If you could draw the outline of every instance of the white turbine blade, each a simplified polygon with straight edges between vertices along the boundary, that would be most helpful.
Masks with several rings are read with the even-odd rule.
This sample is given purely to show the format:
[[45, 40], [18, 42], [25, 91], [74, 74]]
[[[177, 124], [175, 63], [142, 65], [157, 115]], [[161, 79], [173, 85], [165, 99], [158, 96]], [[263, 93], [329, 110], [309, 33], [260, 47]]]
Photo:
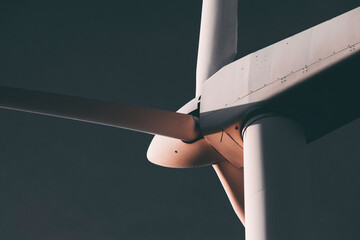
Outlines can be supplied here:
[[0, 108], [3, 108], [40, 114], [75, 120], [116, 127], [142, 132], [170, 137], [187, 141], [192, 141], [198, 138], [200, 133], [197, 127], [196, 119], [191, 115], [127, 105], [96, 100], [35, 91], [5, 87], [0, 87]]
[[242, 223], [245, 227], [244, 197], [244, 168], [239, 168], [235, 166], [231, 163], [229, 161], [225, 160], [212, 165], [222, 185], [235, 212]]
[[238, 0], [203, 0], [201, 23], [198, 54], [196, 78], [196, 96], [201, 95], [201, 87], [203, 82], [224, 66], [232, 62], [237, 52], [237, 32], [238, 24], [237, 20], [238, 12]]

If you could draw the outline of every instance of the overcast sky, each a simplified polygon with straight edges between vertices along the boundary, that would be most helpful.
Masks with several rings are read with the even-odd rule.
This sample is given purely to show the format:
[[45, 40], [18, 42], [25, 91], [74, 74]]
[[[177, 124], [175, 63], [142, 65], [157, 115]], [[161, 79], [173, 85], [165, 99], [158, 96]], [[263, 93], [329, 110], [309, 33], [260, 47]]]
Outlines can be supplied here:
[[[214, 172], [210, 167], [183, 170], [158, 167], [148, 162], [146, 158], [147, 147], [152, 137], [144, 134], [79, 122], [4, 110], [0, 111], [0, 239], [62, 239], [219, 239], [244, 239], [244, 229], [234, 213]], [[140, 1], [0, 1], [0, 85], [53, 92], [175, 111], [194, 97], [196, 61], [201, 11], [201, 0], [166, 0]], [[354, 8], [360, 5], [358, 0], [340, 0], [261, 1], [239, 1], [239, 44], [238, 58], [283, 39]]]

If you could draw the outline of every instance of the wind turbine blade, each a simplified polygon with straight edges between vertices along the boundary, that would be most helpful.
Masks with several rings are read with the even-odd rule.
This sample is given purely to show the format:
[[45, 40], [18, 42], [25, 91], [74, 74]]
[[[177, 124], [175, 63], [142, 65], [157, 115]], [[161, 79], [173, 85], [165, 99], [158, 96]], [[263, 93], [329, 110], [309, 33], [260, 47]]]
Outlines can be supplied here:
[[3, 108], [40, 114], [81, 121], [121, 128], [142, 132], [170, 137], [187, 141], [192, 141], [198, 138], [200, 134], [197, 126], [196, 119], [191, 115], [127, 105], [103, 101], [43, 92], [28, 90], [5, 87], [0, 87], [0, 108]]
[[237, 34], [238, 22], [237, 18], [238, 14], [238, 0], [203, 0], [199, 45], [197, 64], [196, 81], [196, 96], [201, 95], [201, 88], [203, 82], [224, 66], [232, 62], [237, 52]]
[[235, 166], [231, 163], [229, 161], [225, 160], [212, 165], [222, 185], [235, 212], [240, 220], [245, 227], [244, 196], [244, 168], [239, 168]]

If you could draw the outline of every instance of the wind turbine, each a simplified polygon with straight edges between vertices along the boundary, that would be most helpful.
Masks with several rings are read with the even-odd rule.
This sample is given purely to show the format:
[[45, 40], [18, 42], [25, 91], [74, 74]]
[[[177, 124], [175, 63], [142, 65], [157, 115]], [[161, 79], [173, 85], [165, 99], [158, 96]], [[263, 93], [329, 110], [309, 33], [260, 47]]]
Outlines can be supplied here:
[[[302, 149], [306, 143], [349, 121], [355, 117], [352, 111], [342, 110], [341, 117], [326, 122], [326, 126], [322, 126], [322, 119], [330, 113], [326, 111], [316, 113], [324, 103], [313, 104], [320, 93], [311, 95], [314, 89], [319, 90], [325, 84], [330, 87], [321, 95], [327, 104], [340, 108], [339, 100], [331, 101], [334, 89], [338, 90], [339, 86], [328, 80], [344, 71], [349, 75], [355, 74], [352, 66], [358, 63], [359, 23], [359, 8], [344, 15], [257, 52], [232, 63], [236, 53], [237, 39], [237, 1], [204, 1], [198, 59], [196, 97], [175, 113], [47, 93], [2, 87], [0, 95], [1, 106], [5, 108], [44, 114], [141, 131], [156, 135], [148, 151], [148, 158], [153, 163], [170, 167], [188, 167], [213, 165], [239, 218], [245, 223], [244, 206], [243, 198], [245, 193], [246, 210], [246, 233], [248, 239], [266, 239], [279, 232], [274, 230], [285, 226], [284, 219], [291, 227], [291, 216], [305, 220], [310, 209], [298, 213], [290, 212], [275, 224], [272, 217], [278, 218], [274, 209], [285, 203], [282, 198], [285, 189], [293, 188], [297, 190], [288, 201], [308, 204], [306, 182], [298, 182], [303, 176], [296, 170], [302, 167], [301, 158]], [[279, 171], [287, 174], [294, 179], [287, 184], [278, 180]], [[309, 95], [307, 101], [294, 97], [305, 93]], [[267, 165], [270, 158], [279, 160], [273, 167]], [[341, 102], [358, 100], [350, 95]], [[245, 170], [245, 192], [243, 180], [243, 170]], [[274, 232], [268, 232], [269, 222]], [[289, 158], [292, 164], [285, 164]], [[305, 127], [306, 131], [302, 130], [300, 126]]]

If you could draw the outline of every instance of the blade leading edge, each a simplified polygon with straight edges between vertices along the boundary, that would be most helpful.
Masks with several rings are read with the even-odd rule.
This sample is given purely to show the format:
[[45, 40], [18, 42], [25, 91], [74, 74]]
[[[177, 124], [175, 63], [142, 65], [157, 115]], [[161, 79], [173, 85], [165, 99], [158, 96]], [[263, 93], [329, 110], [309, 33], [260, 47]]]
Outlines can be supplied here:
[[103, 101], [43, 92], [28, 90], [6, 87], [0, 87], [0, 108], [15, 110], [69, 119], [87, 122], [132, 130], [156, 135], [160, 135], [188, 141], [194, 141], [199, 137], [200, 132], [197, 126], [197, 122], [196, 118], [190, 115], [160, 110], [127, 105]]
[[238, 30], [238, 0], [203, 0], [202, 11], [200, 33], [196, 75], [196, 97], [201, 96], [202, 87], [202, 83], [223, 67], [233, 61], [237, 52]]

